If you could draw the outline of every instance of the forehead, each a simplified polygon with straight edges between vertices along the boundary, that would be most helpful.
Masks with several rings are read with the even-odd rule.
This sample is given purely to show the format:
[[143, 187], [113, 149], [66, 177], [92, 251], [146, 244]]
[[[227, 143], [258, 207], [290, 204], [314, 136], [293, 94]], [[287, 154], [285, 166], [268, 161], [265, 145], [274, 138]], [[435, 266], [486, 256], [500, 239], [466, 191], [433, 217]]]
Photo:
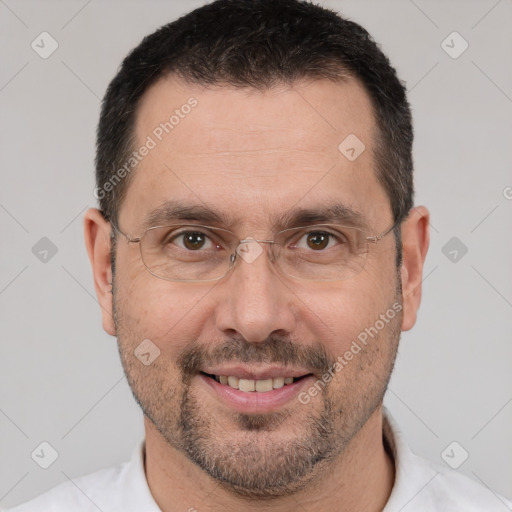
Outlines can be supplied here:
[[389, 209], [389, 201], [374, 173], [373, 144], [375, 122], [369, 97], [363, 87], [355, 80], [337, 83], [321, 80], [283, 85], [265, 92], [250, 88], [237, 89], [230, 86], [205, 87], [186, 83], [172, 77], [158, 80], [144, 95], [138, 107], [135, 131], [135, 149], [138, 154], [138, 162], [120, 213], [129, 225], [141, 227], [154, 210], [168, 203], [201, 204], [245, 225], [269, 223], [270, 219], [283, 218], [294, 208], [313, 210], [317, 207], [338, 203], [362, 214], [370, 222]]

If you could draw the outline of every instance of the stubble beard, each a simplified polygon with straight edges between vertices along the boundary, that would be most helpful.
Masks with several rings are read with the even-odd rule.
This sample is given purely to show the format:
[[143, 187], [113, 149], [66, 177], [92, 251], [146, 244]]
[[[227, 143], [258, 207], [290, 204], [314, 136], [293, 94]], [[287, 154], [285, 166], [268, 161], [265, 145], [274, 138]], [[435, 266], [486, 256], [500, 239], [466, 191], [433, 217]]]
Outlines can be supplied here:
[[[339, 457], [382, 402], [393, 367], [400, 334], [401, 315], [397, 315], [384, 338], [372, 340], [374, 344], [388, 344], [385, 366], [368, 389], [358, 390], [359, 382], [346, 383], [348, 387], [334, 392], [328, 384], [316, 398], [317, 407], [306, 410], [304, 405], [297, 405], [280, 413], [251, 415], [233, 413], [228, 431], [199, 401], [190, 386], [191, 377], [182, 371], [181, 380], [171, 390], [165, 380], [168, 369], [155, 364], [154, 371], [144, 380], [140, 362], [133, 357], [134, 339], [133, 330], [123, 328], [123, 319], [119, 317], [114, 293], [114, 317], [121, 360], [134, 397], [144, 413], [169, 445], [183, 454], [225, 489], [241, 498], [252, 499], [270, 499], [298, 493], [327, 472], [335, 459]], [[371, 361], [363, 355], [360, 361], [351, 363], [360, 372], [371, 370]], [[274, 340], [265, 347], [270, 355], [279, 341]], [[271, 356], [271, 360], [279, 362], [281, 357]], [[300, 432], [290, 437], [290, 430]], [[291, 344], [287, 350], [294, 350]], [[302, 361], [308, 368], [308, 361]], [[329, 361], [331, 368], [335, 361]]]

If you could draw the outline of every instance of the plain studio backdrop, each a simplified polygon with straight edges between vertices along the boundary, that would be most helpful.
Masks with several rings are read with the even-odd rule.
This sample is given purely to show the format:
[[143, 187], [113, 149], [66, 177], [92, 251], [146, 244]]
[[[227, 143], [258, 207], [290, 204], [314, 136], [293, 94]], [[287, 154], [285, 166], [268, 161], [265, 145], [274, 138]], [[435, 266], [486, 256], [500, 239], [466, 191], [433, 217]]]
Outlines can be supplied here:
[[[0, 301], [1, 317], [0, 373], [0, 505], [6, 507], [20, 503], [61, 482], [128, 459], [135, 444], [143, 435], [142, 415], [131, 394], [119, 361], [115, 339], [104, 333], [83, 239], [82, 214], [94, 205], [94, 146], [101, 99], [122, 59], [148, 33], [200, 5], [203, 1], [71, 1], [65, 2], [1, 0], [0, 5], [1, 60], [0, 77], [0, 207], [1, 245]], [[512, 66], [511, 1], [334, 0], [318, 2], [363, 25], [373, 35], [407, 84], [414, 118], [416, 204], [424, 204], [431, 210], [431, 244], [425, 267], [422, 304], [416, 326], [402, 335], [399, 358], [385, 401], [415, 452], [442, 465], [450, 465], [497, 492], [512, 497], [512, 385], [511, 380], [512, 338]], [[45, 470], [37, 456], [42, 448], [55, 461]]]

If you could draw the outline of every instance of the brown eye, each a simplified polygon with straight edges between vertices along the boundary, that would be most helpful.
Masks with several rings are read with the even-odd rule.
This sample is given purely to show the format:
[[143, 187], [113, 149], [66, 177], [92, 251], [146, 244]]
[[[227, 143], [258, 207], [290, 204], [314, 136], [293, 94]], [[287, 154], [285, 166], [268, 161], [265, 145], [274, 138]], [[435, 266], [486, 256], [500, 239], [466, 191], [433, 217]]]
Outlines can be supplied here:
[[314, 250], [325, 249], [329, 243], [331, 235], [329, 233], [321, 232], [314, 232], [307, 235], [307, 246]]
[[206, 237], [203, 233], [197, 232], [189, 232], [181, 235], [183, 238], [183, 243], [186, 248], [192, 250], [196, 250], [202, 248], [205, 242]]

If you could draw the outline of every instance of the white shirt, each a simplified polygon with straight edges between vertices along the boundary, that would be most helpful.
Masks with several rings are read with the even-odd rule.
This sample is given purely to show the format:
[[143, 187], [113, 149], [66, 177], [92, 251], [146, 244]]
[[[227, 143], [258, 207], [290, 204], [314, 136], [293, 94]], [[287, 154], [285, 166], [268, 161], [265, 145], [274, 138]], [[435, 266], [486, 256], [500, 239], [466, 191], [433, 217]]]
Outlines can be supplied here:
[[[390, 415], [386, 412], [384, 419], [384, 436], [394, 455], [396, 475], [392, 492], [383, 512], [506, 512], [512, 510], [512, 502], [498, 495], [465, 476], [445, 467], [438, 466], [413, 454], [410, 450]], [[144, 464], [144, 439], [137, 444], [130, 461], [63, 483], [38, 497], [6, 512], [99, 512], [161, 512], [149, 489], [145, 475]]]

